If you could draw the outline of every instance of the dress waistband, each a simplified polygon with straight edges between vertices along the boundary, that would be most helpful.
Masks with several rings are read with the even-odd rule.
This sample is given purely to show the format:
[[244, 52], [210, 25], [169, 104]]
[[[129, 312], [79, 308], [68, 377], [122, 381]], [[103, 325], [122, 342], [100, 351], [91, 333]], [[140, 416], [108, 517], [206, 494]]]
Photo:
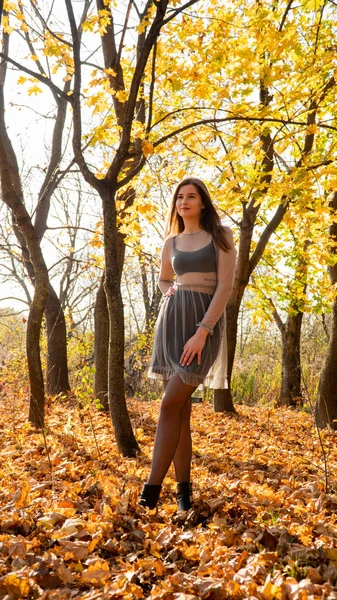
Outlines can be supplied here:
[[189, 291], [209, 294], [213, 295], [215, 293], [216, 289], [216, 285], [198, 284], [200, 283], [190, 284], [185, 284], [177, 282], [175, 282], [174, 287], [178, 292], [181, 291]]

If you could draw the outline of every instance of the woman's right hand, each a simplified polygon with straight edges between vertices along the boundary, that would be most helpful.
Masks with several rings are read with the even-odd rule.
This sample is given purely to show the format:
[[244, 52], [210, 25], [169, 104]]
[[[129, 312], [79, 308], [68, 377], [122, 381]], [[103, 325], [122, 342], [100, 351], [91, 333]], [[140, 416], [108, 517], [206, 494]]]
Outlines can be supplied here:
[[171, 297], [175, 294], [176, 290], [172, 285], [171, 288], [170, 286], [165, 294], [166, 297]]

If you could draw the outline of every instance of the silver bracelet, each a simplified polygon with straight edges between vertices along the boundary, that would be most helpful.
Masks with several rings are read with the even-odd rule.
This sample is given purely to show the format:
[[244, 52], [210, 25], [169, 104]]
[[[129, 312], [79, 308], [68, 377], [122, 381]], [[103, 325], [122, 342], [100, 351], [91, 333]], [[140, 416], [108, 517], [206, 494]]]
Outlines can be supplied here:
[[213, 327], [205, 323], [201, 322], [200, 322], [195, 325], [198, 327], [202, 327], [206, 329], [209, 333], [211, 336], [213, 333]]

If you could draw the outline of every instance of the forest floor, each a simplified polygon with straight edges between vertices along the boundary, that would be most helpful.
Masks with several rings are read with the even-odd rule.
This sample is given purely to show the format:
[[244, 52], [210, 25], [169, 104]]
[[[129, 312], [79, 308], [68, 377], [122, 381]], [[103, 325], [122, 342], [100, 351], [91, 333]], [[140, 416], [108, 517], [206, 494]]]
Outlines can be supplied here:
[[127, 401], [141, 451], [137, 458], [127, 459], [118, 454], [109, 417], [92, 407], [80, 407], [74, 398], [51, 401], [46, 409], [46, 434], [39, 433], [27, 423], [27, 401], [23, 395], [14, 401], [3, 396], [0, 403], [0, 598], [88, 599], [133, 599], [144, 598], [173, 600], [214, 599], [337, 599], [337, 435], [332, 432], [322, 432], [322, 446], [310, 414], [294, 410], [239, 406], [237, 417], [215, 412], [208, 403], [193, 406], [193, 479], [195, 503], [189, 513], [177, 514], [173, 471], [165, 479], [158, 512], [140, 509], [136, 501], [148, 473], [159, 402]]

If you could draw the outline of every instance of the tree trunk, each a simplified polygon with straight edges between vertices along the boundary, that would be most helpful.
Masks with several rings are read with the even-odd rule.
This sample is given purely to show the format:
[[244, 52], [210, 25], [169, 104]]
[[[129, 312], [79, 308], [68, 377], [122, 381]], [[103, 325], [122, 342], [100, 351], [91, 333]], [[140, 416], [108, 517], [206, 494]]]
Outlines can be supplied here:
[[[104, 410], [109, 411], [108, 390], [108, 374], [109, 334], [109, 316], [104, 285], [105, 275], [103, 274], [96, 298], [94, 313], [95, 340], [94, 345], [95, 369], [95, 380], [94, 384], [95, 392], [95, 396], [100, 402]], [[119, 276], [119, 286], [124, 263], [125, 251], [125, 247], [123, 235], [118, 232], [118, 238], [117, 242], [118, 246]]]
[[[320, 378], [316, 408], [316, 421], [318, 426], [322, 428], [330, 425], [333, 429], [337, 429], [337, 395], [336, 397], [337, 384], [337, 299], [335, 298], [332, 305], [332, 316], [329, 342], [324, 365], [321, 373]], [[331, 238], [334, 243], [331, 247], [330, 251], [332, 258], [336, 259], [337, 249], [336, 245], [337, 239], [337, 223], [335, 219], [329, 229]], [[329, 267], [329, 274], [332, 285], [336, 285], [337, 281], [337, 262]], [[336, 215], [337, 211], [337, 192], [335, 192], [329, 204], [332, 214]]]
[[54, 395], [70, 391], [70, 386], [69, 382], [67, 356], [67, 337], [65, 320], [63, 311], [58, 297], [51, 284], [49, 287], [49, 298], [45, 310], [45, 314], [47, 329], [48, 348], [47, 353], [47, 390], [49, 394]]
[[[59, 299], [53, 287], [49, 285], [50, 292], [47, 304], [45, 310], [45, 314], [47, 329], [47, 392], [52, 395], [69, 391], [70, 389], [67, 358], [67, 334], [64, 313]], [[13, 225], [13, 230], [20, 245], [25, 266], [30, 280], [33, 286], [35, 285], [35, 273], [26, 241], [21, 230], [17, 226], [14, 218]]]
[[42, 369], [40, 351], [40, 340], [41, 326], [44, 309], [48, 296], [48, 279], [46, 282], [43, 273], [40, 281], [37, 275], [33, 301], [29, 313], [27, 325], [26, 345], [30, 387], [29, 421], [40, 428], [44, 428], [44, 410], [45, 402], [43, 372]]
[[227, 331], [228, 359], [227, 375], [228, 379], [228, 389], [219, 389], [214, 391], [214, 399], [213, 403], [215, 412], [223, 412], [236, 413], [232, 397], [230, 386], [231, 378], [233, 367], [237, 339], [238, 317], [240, 307], [241, 297], [237, 303], [234, 298], [229, 301], [226, 311]]
[[[30, 386], [30, 395], [29, 420], [36, 426], [43, 428], [44, 424], [44, 406], [45, 402], [43, 373], [40, 352], [40, 340], [42, 319], [49, 295], [49, 279], [48, 270], [43, 257], [39, 242], [29, 215], [20, 197], [16, 195], [10, 179], [6, 163], [2, 161], [1, 170], [1, 184], [4, 201], [12, 210], [16, 225], [21, 230], [26, 242], [34, 272], [34, 294], [28, 317], [26, 341], [27, 357]], [[3, 145], [0, 141], [0, 157], [4, 155]]]
[[[11, 207], [16, 224], [20, 229], [25, 238], [30, 257], [34, 270], [34, 294], [28, 317], [26, 341], [27, 357], [30, 386], [30, 396], [29, 419], [34, 425], [42, 428], [44, 424], [44, 405], [45, 401], [43, 372], [41, 363], [40, 348], [40, 340], [42, 319], [49, 295], [49, 279], [48, 270], [41, 251], [40, 245], [29, 215], [20, 197], [16, 195], [10, 182], [10, 178], [6, 176], [8, 172], [5, 166], [2, 162], [1, 175], [1, 181], [3, 198], [7, 205]], [[0, 155], [3, 156], [2, 143], [0, 143]]]
[[94, 326], [95, 338], [94, 345], [95, 367], [95, 396], [100, 402], [104, 410], [109, 411], [108, 390], [108, 364], [109, 342], [109, 317], [104, 286], [104, 274], [97, 293], [94, 311]]
[[124, 388], [124, 313], [120, 285], [122, 257], [120, 256], [121, 250], [119, 236], [116, 223], [115, 190], [107, 181], [101, 189], [101, 194], [103, 205], [105, 260], [105, 269], [104, 288], [106, 296], [109, 318], [108, 395], [110, 411], [118, 448], [123, 455], [128, 457], [135, 456], [138, 449], [138, 445], [133, 432], [126, 404]]
[[23, 202], [21, 190], [19, 185], [14, 185], [17, 170], [13, 169], [13, 150], [5, 128], [4, 118], [3, 89], [0, 85], [0, 174], [2, 199], [11, 210], [16, 227], [20, 229], [25, 240], [34, 270], [34, 294], [28, 317], [27, 327], [26, 344], [30, 389], [29, 421], [40, 428], [44, 427], [44, 383], [40, 352], [40, 337], [42, 320], [49, 293], [49, 279], [48, 270], [44, 261], [39, 242], [29, 215]]
[[[145, 331], [147, 332], [152, 331], [157, 317], [158, 317], [160, 302], [162, 298], [162, 293], [157, 283], [158, 275], [157, 273], [155, 277], [153, 263], [148, 262], [147, 265], [144, 260], [139, 257], [139, 261], [141, 276], [143, 299], [145, 314]], [[148, 273], [149, 269], [151, 273], [151, 280], [148, 282]]]
[[278, 403], [279, 406], [295, 406], [302, 404], [301, 381], [301, 363], [300, 352], [301, 330], [303, 316], [303, 312], [298, 312], [294, 315], [288, 315], [281, 337], [282, 341], [282, 377], [281, 388]]
[[337, 388], [337, 306], [337, 299], [333, 301], [332, 314], [332, 318], [329, 342], [324, 365], [321, 373], [320, 378], [316, 408], [316, 420], [318, 427], [322, 428], [330, 425], [333, 429], [337, 429], [337, 396], [336, 392]]

